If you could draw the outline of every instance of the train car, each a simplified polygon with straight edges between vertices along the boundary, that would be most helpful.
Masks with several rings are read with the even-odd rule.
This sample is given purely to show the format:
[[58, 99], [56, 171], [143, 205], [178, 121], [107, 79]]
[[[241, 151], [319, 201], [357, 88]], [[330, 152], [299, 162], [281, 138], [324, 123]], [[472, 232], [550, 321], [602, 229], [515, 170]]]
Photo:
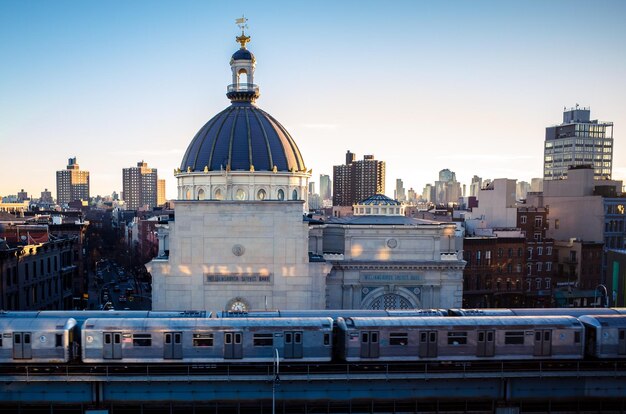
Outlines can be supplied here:
[[336, 321], [340, 317], [346, 318], [351, 317], [373, 317], [426, 316], [447, 316], [447, 310], [435, 309], [416, 309], [394, 310], [378, 310], [356, 309], [335, 309], [333, 310], [328, 309], [324, 310], [282, 310], [242, 312], [226, 311], [217, 312], [215, 317], [222, 318], [239, 318], [243, 317], [256, 318], [277, 318], [282, 317], [293, 318], [322, 317], [329, 317]]
[[340, 318], [337, 322], [339, 333], [337, 337], [337, 350], [339, 358], [349, 362], [368, 361], [378, 360], [383, 361], [450, 361], [457, 360], [468, 361], [489, 359], [493, 360], [558, 359], [580, 359], [584, 357], [583, 326], [576, 318], [566, 316], [544, 317], [495, 317], [483, 316], [479, 317], [447, 318]]
[[18, 318], [0, 318], [0, 363], [4, 364], [9, 363], [67, 363], [75, 357], [75, 346], [74, 342], [77, 326], [76, 321], [72, 318], [47, 318], [43, 319], [26, 317]]
[[0, 319], [7, 318], [72, 318], [76, 320], [78, 326], [82, 325], [84, 321], [90, 318], [182, 318], [186, 317], [193, 318], [203, 318], [212, 316], [211, 312], [201, 311], [134, 311], [130, 310], [126, 311], [118, 311], [112, 310], [108, 311], [102, 310], [63, 310], [59, 311], [47, 310], [45, 311], [6, 311], [0, 312]]
[[586, 315], [578, 317], [586, 329], [586, 351], [587, 355], [597, 358], [626, 358], [626, 315]]
[[332, 338], [333, 322], [331, 318], [232, 318], [228, 319], [182, 318], [159, 319], [155, 318], [113, 319], [94, 318], [86, 320], [82, 328], [82, 361], [88, 363], [161, 363], [176, 362], [205, 363], [270, 362], [274, 360], [277, 349], [282, 360], [317, 362], [331, 361], [332, 355]]

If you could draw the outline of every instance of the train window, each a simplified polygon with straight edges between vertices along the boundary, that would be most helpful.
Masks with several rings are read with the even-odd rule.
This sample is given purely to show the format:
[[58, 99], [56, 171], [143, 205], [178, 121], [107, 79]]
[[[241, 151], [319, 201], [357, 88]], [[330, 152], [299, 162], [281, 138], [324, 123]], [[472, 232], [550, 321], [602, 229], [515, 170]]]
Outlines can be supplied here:
[[424, 342], [423, 343], [427, 342], [427, 333], [423, 332], [420, 335], [420, 342]]
[[30, 334], [24, 334], [24, 342], [25, 344], [29, 344], [30, 342]]
[[579, 332], [575, 332], [574, 335], [574, 342], [576, 343], [580, 343], [581, 341], [581, 333]]
[[[625, 338], [626, 331], [624, 330], [620, 330], [619, 333], [619, 340], [624, 340]], [[0, 347], [1, 345], [1, 338], [0, 340]]]
[[484, 332], [479, 332], [478, 337], [478, 341], [480, 342], [484, 342]]
[[104, 335], [105, 343], [106, 344], [110, 344], [111, 342], [111, 336], [110, 334], [106, 334]]
[[395, 333], [391, 332], [389, 338], [389, 344], [391, 345], [404, 346], [408, 345], [408, 334], [406, 333]]
[[549, 341], [550, 339], [550, 331], [545, 331], [544, 334], [544, 341]]
[[540, 341], [541, 339], [541, 332], [536, 332], [535, 335], [535, 341]]
[[[328, 334], [324, 334], [324, 345], [330, 345], [330, 335]], [[0, 345], [1, 347], [1, 343], [0, 341]], [[0, 340], [1, 342], [1, 338]]]
[[448, 345], [463, 345], [467, 344], [467, 332], [449, 332], [448, 335]]
[[522, 331], [511, 331], [509, 332], [505, 332], [505, 344], [508, 345], [523, 345], [524, 343], [524, 332]]
[[151, 346], [151, 334], [134, 334], [133, 337], [133, 346]]
[[253, 339], [253, 345], [257, 347], [266, 346], [272, 346], [273, 344], [273, 334], [254, 334]]
[[62, 346], [62, 342], [63, 336], [62, 334], [56, 334], [55, 341], [55, 345], [56, 347], [60, 347]]
[[378, 333], [376, 332], [372, 332], [371, 335], [371, 343], [377, 343], [378, 341]]
[[193, 334], [193, 346], [196, 347], [212, 347], [213, 345], [213, 334]]
[[365, 343], [369, 343], [369, 336], [367, 332], [363, 332], [361, 336], [362, 338], [362, 342]]

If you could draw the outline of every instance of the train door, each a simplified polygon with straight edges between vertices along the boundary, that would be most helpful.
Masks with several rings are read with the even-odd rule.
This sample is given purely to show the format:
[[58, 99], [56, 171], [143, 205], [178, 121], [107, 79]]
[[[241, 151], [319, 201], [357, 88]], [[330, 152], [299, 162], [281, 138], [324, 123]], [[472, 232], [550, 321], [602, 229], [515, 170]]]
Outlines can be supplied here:
[[164, 332], [164, 359], [182, 359], [183, 355], [182, 348], [182, 332]]
[[229, 331], [224, 333], [224, 359], [242, 359], [243, 355], [242, 332]]
[[284, 348], [283, 352], [285, 358], [303, 358], [303, 331], [285, 331], [284, 334]]
[[618, 355], [626, 355], [626, 329], [619, 329], [618, 332]]
[[361, 331], [361, 358], [379, 358], [379, 331]]
[[534, 343], [534, 356], [551, 356], [551, 330], [535, 330]]
[[420, 336], [418, 355], [422, 358], [437, 357], [437, 331], [432, 330], [430, 331], [419, 331], [419, 338]]
[[482, 357], [489, 357], [494, 356], [495, 352], [495, 330], [477, 330], [477, 356]]
[[122, 339], [121, 341], [122, 333], [120, 332], [103, 332], [103, 359], [122, 359]]
[[13, 359], [32, 359], [32, 355], [31, 332], [13, 332]]

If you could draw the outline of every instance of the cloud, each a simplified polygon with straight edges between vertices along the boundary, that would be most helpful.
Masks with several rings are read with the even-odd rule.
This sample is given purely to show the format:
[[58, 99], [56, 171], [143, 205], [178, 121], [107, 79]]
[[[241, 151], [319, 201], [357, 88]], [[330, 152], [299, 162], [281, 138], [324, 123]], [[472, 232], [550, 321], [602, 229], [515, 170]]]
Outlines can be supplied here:
[[310, 129], [321, 129], [328, 130], [335, 129], [339, 126], [336, 124], [328, 124], [319, 123], [315, 124], [303, 124], [302, 127]]
[[174, 149], [144, 149], [134, 150], [114, 151], [109, 154], [114, 155], [134, 156], [138, 156], [142, 157], [147, 156], [159, 156], [176, 155], [180, 155], [184, 153], [184, 150], [179, 148]]
[[527, 160], [535, 160], [537, 157], [534, 155], [524, 155], [502, 154], [460, 154], [444, 154], [434, 157], [435, 159], [450, 160], [462, 160], [485, 161], [504, 161]]

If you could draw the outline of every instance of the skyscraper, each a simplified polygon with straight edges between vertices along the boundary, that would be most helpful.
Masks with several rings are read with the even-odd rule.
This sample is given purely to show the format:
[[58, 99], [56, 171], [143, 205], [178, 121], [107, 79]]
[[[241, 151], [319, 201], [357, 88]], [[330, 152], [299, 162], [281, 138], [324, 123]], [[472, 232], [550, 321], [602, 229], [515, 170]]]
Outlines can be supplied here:
[[68, 164], [65, 170], [56, 171], [57, 197], [57, 204], [62, 205], [77, 200], [89, 200], [89, 171], [80, 170], [76, 157], [68, 159]]
[[123, 198], [126, 204], [126, 208], [133, 210], [143, 207], [152, 208], [157, 205], [157, 169], [149, 168], [146, 162], [142, 161], [137, 163], [137, 167], [123, 168]]
[[385, 162], [376, 160], [373, 155], [365, 155], [363, 160], [357, 161], [355, 155], [349, 151], [346, 152], [346, 164], [333, 167], [333, 205], [338, 206], [351, 206], [357, 202], [376, 194], [384, 194], [385, 190]]
[[562, 125], [546, 127], [544, 150], [544, 180], [553, 180], [567, 177], [567, 171], [570, 166], [591, 165], [594, 170], [594, 179], [610, 178], [612, 173], [613, 127], [613, 122], [601, 122], [597, 120], [590, 120], [590, 108], [580, 108], [576, 104], [576, 108], [564, 109]]
[[405, 189], [403, 185], [403, 180], [401, 179], [396, 179], [396, 188], [394, 192], [394, 198], [398, 201], [403, 202], [401, 201], [406, 201], [406, 194]]
[[332, 196], [331, 193], [332, 187], [331, 180], [329, 175], [321, 174], [320, 177], [320, 198], [323, 200], [330, 200]]
[[164, 205], [167, 200], [166, 199], [166, 180], [164, 179], [157, 179], [157, 205], [160, 206]]

